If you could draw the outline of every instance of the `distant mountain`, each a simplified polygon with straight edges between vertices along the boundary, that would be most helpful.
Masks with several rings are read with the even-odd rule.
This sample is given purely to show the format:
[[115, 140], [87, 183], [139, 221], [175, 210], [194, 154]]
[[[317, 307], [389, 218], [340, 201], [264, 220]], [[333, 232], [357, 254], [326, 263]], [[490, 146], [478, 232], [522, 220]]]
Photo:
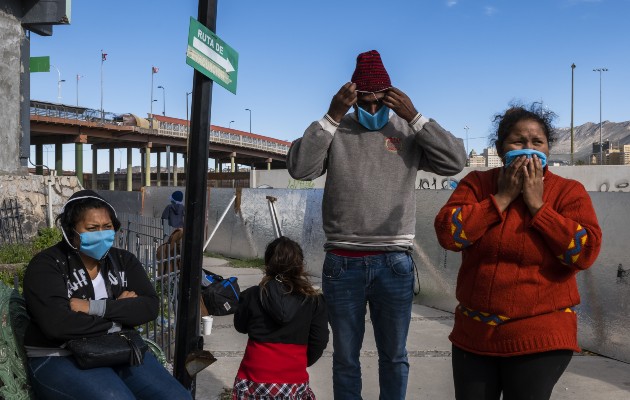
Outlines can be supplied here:
[[[589, 122], [582, 125], [574, 127], [574, 161], [582, 160], [587, 163], [592, 152], [592, 145], [600, 139], [599, 133], [600, 123], [593, 123]], [[622, 122], [618, 122], [602, 121], [602, 138], [603, 142], [610, 141], [612, 146], [630, 144], [630, 121]], [[570, 156], [571, 142], [570, 127], [566, 128], [556, 128], [556, 140], [550, 148], [550, 159], [558, 158], [566, 159]]]

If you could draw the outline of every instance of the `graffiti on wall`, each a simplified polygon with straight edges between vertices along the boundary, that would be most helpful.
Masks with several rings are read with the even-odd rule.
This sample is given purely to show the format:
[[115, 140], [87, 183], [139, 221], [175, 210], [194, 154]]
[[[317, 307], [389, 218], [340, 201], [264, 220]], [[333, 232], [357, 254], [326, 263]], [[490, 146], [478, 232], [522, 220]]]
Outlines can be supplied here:
[[617, 268], [617, 283], [620, 283], [629, 284], [628, 277], [630, 274], [630, 269], [628, 270], [624, 269], [621, 263], [620, 263]]
[[457, 186], [458, 180], [451, 178], [443, 178], [439, 184], [437, 178], [433, 177], [431, 181], [426, 178], [421, 178], [416, 189], [424, 189], [443, 190], [441, 189], [450, 190], [454, 190]]
[[629, 181], [626, 179], [622, 179], [624, 180], [619, 180], [614, 184], [612, 186], [608, 179], [599, 184], [599, 192], [626, 192], [630, 191], [629, 189], [630, 185]]
[[315, 187], [315, 182], [313, 181], [302, 181], [290, 178], [289, 178], [287, 186], [288, 189], [314, 189]]

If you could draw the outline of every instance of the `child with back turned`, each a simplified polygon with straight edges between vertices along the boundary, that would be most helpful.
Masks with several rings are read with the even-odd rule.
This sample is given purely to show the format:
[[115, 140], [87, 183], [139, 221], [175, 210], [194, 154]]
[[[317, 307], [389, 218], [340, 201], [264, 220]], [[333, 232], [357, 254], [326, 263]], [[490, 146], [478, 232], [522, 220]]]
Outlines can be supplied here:
[[237, 331], [248, 334], [249, 338], [243, 359], [234, 382], [233, 393], [233, 400], [289, 399], [294, 400], [310, 400], [316, 398], [309, 385], [309, 376], [306, 368], [314, 364], [320, 357], [327, 344], [329, 335], [325, 300], [310, 283], [306, 275], [303, 252], [299, 244], [286, 237], [280, 237], [269, 243], [266, 248], [264, 257], [265, 265], [264, 277], [259, 284], [242, 292], [239, 306], [234, 316], [234, 326]]

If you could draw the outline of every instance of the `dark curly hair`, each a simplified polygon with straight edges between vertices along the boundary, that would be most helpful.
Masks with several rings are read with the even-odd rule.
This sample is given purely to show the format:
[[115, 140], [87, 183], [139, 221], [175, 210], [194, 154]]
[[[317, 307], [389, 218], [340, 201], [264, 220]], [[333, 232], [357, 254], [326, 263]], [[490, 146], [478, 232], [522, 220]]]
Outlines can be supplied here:
[[303, 251], [298, 243], [286, 237], [282, 236], [272, 241], [266, 246], [264, 258], [265, 266], [264, 276], [259, 285], [264, 292], [265, 286], [270, 280], [274, 279], [282, 283], [286, 288], [288, 293], [294, 293], [306, 296], [314, 296], [319, 295], [317, 291], [311, 284], [306, 275], [306, 265], [304, 260]]
[[75, 230], [76, 224], [83, 218], [86, 211], [92, 209], [106, 209], [111, 219], [115, 231], [119, 231], [121, 224], [116, 216], [114, 210], [106, 203], [96, 198], [84, 198], [86, 199], [75, 200], [67, 203], [62, 213], [58, 215], [55, 221], [65, 233], [67, 239], [72, 245], [76, 246], [78, 235]]
[[502, 113], [495, 114], [493, 120], [495, 128], [494, 132], [490, 138], [491, 145], [494, 145], [500, 157], [504, 156], [503, 145], [506, 138], [512, 131], [517, 123], [524, 120], [530, 120], [539, 123], [548, 141], [549, 148], [555, 140], [555, 130], [552, 123], [557, 116], [554, 112], [543, 108], [543, 104], [539, 102], [534, 102], [527, 106], [514, 102], [510, 104], [509, 108]]

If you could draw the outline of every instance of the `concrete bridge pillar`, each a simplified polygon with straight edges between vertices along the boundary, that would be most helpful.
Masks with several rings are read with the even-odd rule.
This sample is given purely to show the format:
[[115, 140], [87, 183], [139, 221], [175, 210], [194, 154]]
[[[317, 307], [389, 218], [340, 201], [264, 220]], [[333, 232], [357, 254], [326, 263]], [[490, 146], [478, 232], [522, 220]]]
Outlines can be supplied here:
[[272, 159], [271, 158], [267, 158], [266, 160], [267, 166], [267, 170], [271, 170]]
[[37, 175], [43, 175], [43, 146], [42, 144], [38, 144], [36, 145], [35, 146], [35, 163], [36, 165], [35, 170]]
[[156, 186], [161, 186], [161, 152], [157, 151], [159, 152], [156, 152]]
[[115, 153], [115, 149], [110, 147], [109, 152], [109, 180], [108, 178], [109, 184], [109, 190], [111, 191], [115, 190], [115, 177], [114, 173], [115, 163], [115, 159], [114, 155]]
[[150, 185], [151, 187], [151, 166], [150, 168], [151, 162], [150, 164], [151, 156], [151, 151], [152, 143], [148, 142], [145, 148], [145, 186], [149, 187]]
[[81, 186], [84, 186], [83, 167], [83, 143], [75, 143], [75, 172], [78, 180]]
[[55, 168], [57, 176], [63, 176], [63, 145], [60, 143], [56, 143], [55, 146]]
[[177, 168], [177, 153], [175, 152], [173, 152], [173, 186], [177, 186], [178, 185], [178, 181], [177, 177], [178, 173]]
[[235, 160], [236, 154], [237, 153], [233, 152], [231, 153], [230, 154], [230, 172], [235, 172]]
[[133, 177], [132, 156], [132, 148], [128, 146], [127, 151], [127, 191], [132, 191], [133, 187]]
[[140, 169], [140, 185], [141, 187], [145, 185], [144, 183], [145, 179], [145, 151], [144, 147], [139, 149], [140, 153], [140, 158], [141, 162]]
[[97, 169], [98, 151], [93, 145], [92, 148], [92, 189], [95, 190], [97, 189]]

